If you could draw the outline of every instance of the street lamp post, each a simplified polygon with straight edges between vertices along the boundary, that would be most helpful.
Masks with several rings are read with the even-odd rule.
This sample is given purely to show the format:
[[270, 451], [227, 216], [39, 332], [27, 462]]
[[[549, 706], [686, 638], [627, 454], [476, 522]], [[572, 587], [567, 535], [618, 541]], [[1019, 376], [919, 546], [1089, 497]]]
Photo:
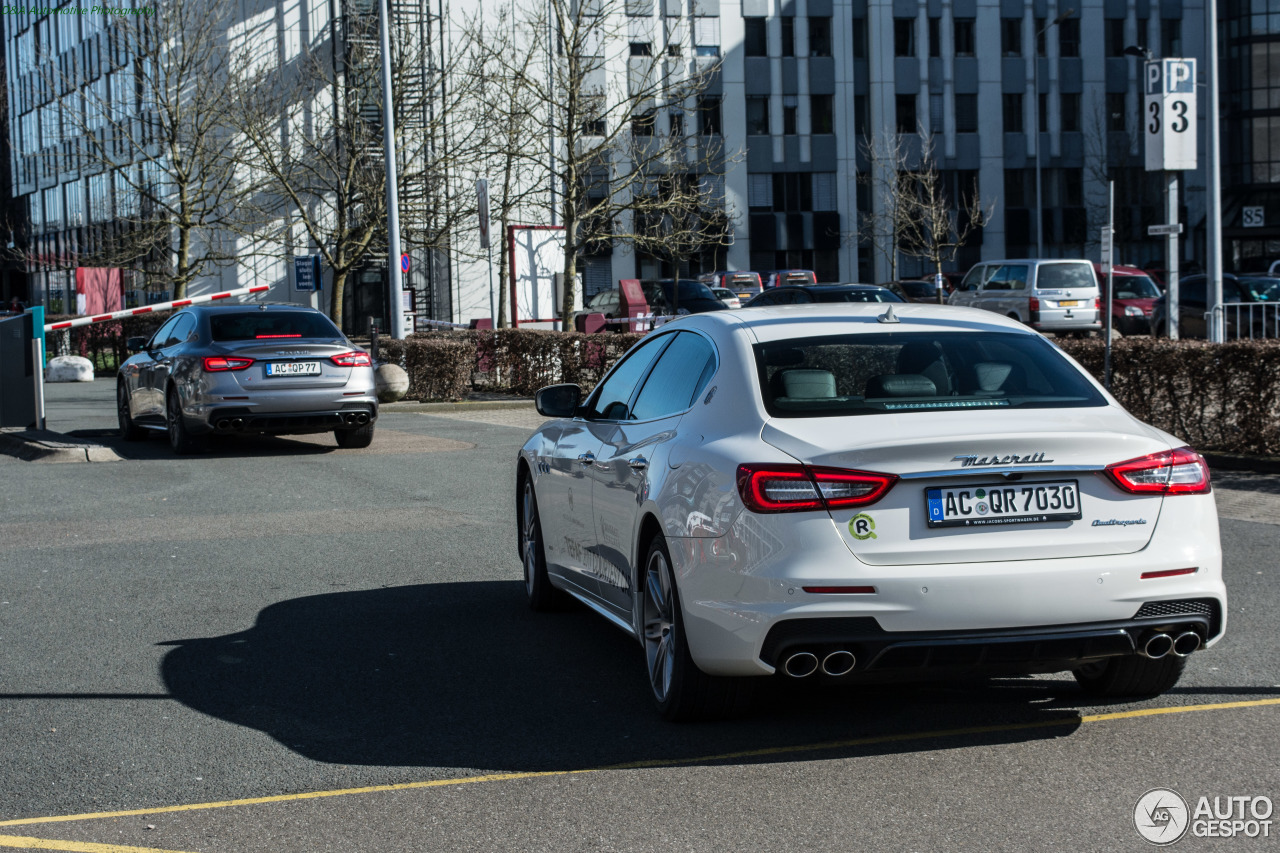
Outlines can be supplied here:
[[1041, 174], [1042, 160], [1041, 151], [1038, 71], [1040, 58], [1039, 49], [1040, 38], [1049, 30], [1074, 15], [1075, 9], [1068, 9], [1036, 33], [1032, 47], [1033, 56], [1033, 131], [1035, 142], [1035, 157], [1036, 161], [1035, 174], [1036, 224], [1037, 259], [1044, 256], [1043, 241], [1043, 220], [1041, 194]]

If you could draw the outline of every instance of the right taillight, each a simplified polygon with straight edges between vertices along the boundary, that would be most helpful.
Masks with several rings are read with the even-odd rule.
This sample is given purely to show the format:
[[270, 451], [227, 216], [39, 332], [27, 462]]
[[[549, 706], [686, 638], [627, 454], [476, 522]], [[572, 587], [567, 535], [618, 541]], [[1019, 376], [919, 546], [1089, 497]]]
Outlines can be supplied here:
[[1145, 456], [1107, 466], [1106, 472], [1123, 490], [1134, 493], [1201, 494], [1210, 492], [1210, 473], [1206, 461], [1188, 446]]
[[793, 464], [766, 465], [762, 464], [742, 464], [737, 469], [737, 485], [744, 504], [753, 511], [763, 513], [789, 512], [867, 506], [877, 501], [886, 494], [899, 478], [895, 475]]

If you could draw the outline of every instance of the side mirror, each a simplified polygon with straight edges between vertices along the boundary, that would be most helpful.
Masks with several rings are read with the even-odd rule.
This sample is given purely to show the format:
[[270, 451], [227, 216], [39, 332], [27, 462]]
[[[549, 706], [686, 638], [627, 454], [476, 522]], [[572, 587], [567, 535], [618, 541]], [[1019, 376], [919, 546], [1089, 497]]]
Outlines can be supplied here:
[[575, 384], [560, 384], [542, 388], [535, 394], [535, 407], [538, 413], [546, 417], [563, 418], [573, 417], [576, 412], [582, 396], [581, 388]]
[[126, 342], [126, 350], [132, 353], [140, 352], [145, 348], [148, 338], [144, 336], [129, 337]]

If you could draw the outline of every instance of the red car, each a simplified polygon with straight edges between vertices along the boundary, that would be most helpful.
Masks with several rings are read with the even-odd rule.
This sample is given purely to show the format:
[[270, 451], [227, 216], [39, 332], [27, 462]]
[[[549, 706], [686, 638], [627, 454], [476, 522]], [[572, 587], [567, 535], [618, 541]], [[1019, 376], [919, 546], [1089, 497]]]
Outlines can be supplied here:
[[[1157, 298], [1161, 296], [1161, 290], [1146, 271], [1131, 266], [1115, 265], [1113, 271], [1115, 290], [1112, 306], [1112, 324], [1114, 329], [1124, 335], [1141, 334], [1151, 334], [1150, 324], [1153, 307]], [[1095, 263], [1094, 267], [1099, 283], [1101, 301], [1105, 304], [1107, 291], [1107, 276], [1103, 275], [1100, 265]]]

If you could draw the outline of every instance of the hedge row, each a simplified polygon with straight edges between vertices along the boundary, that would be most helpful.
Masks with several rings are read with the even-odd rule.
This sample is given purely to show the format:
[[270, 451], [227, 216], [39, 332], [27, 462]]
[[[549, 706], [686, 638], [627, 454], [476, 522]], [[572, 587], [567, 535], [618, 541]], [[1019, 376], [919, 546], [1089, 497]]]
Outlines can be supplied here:
[[[129, 357], [125, 344], [128, 338], [138, 336], [149, 337], [166, 321], [173, 315], [168, 312], [123, 318], [119, 320], [87, 325], [49, 333], [46, 339], [46, 349], [50, 356], [68, 354], [86, 357], [94, 364], [95, 368], [112, 370]], [[46, 315], [46, 325], [73, 319], [81, 315]]]
[[[1146, 338], [1123, 338], [1113, 344], [1111, 393], [1136, 417], [1182, 438], [1201, 450], [1280, 456], [1280, 340], [1240, 341], [1221, 344]], [[1104, 342], [1100, 340], [1066, 340], [1058, 344], [1100, 380], [1104, 373]]]
[[[1269, 455], [1280, 454], [1280, 341], [1244, 341], [1215, 345], [1197, 341], [1172, 341], [1142, 337], [1119, 339], [1112, 347], [1112, 394], [1135, 416], [1206, 450]], [[384, 359], [401, 363], [409, 371], [410, 400], [459, 400], [473, 390], [501, 390], [528, 397], [545, 385], [570, 382], [591, 388], [617, 359], [642, 336], [638, 334], [588, 334], [541, 331], [496, 330], [416, 334], [404, 341], [382, 341]], [[1101, 381], [1104, 373], [1104, 342], [1096, 339], [1061, 339], [1058, 344]]]

